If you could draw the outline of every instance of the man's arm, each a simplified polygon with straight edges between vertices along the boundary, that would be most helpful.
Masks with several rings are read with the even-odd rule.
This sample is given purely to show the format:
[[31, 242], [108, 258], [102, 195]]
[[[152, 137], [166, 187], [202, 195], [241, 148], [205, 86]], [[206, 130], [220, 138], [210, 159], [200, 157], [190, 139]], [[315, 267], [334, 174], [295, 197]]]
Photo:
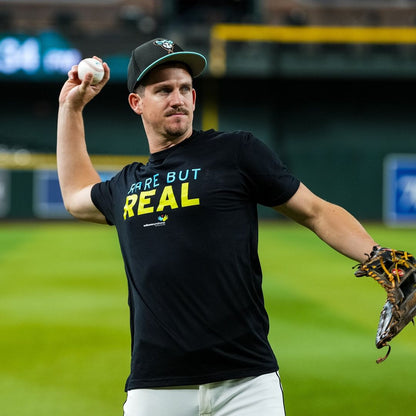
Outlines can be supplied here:
[[372, 247], [377, 244], [358, 221], [348, 212], [340, 206], [330, 203], [320, 198], [311, 192], [306, 186], [301, 183], [297, 192], [293, 195], [291, 199], [284, 204], [274, 207], [275, 210], [294, 220], [300, 224], [312, 230], [316, 235], [333, 248], [348, 257], [362, 263], [369, 258], [365, 255], [372, 251]]
[[92, 202], [90, 194], [92, 186], [101, 180], [89, 157], [85, 140], [85, 132], [82, 112], [86, 104], [99, 93], [109, 78], [109, 67], [104, 63], [105, 74], [103, 80], [95, 85], [91, 85], [92, 74], [86, 77], [82, 83], [78, 78], [76, 65], [68, 72], [68, 79], [62, 88], [59, 99], [59, 107], [57, 127], [57, 163], [59, 180], [62, 196], [66, 209], [76, 218], [93, 222], [106, 223], [105, 218]]

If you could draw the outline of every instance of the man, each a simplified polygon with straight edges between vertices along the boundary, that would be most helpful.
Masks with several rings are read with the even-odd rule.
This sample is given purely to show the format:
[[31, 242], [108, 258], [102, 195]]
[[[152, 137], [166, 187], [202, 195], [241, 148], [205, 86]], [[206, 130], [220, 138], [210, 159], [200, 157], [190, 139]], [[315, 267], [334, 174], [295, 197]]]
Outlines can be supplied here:
[[57, 151], [58, 171], [63, 198], [68, 211], [79, 219], [116, 225], [128, 280], [132, 343], [131, 372], [126, 384], [127, 398], [124, 408], [125, 416], [180, 416], [203, 415], [234, 416], [281, 416], [285, 414], [277, 362], [267, 340], [268, 324], [261, 287], [261, 271], [257, 251], [257, 203], [269, 206], [309, 228], [334, 249], [356, 261], [363, 262], [376, 244], [356, 219], [343, 209], [318, 197], [290, 173], [275, 154], [249, 132], [194, 131], [192, 125], [196, 99], [192, 79], [204, 70], [207, 60], [200, 54], [183, 50], [169, 39], [154, 39], [133, 50], [128, 70], [129, 105], [141, 117], [149, 145], [150, 155], [148, 164], [134, 163], [127, 166], [110, 181], [102, 182], [92, 165], [86, 149], [82, 112], [86, 104], [99, 93], [109, 79], [110, 70], [105, 63], [105, 78], [97, 85], [91, 85], [92, 73], [81, 82], [77, 77], [77, 66], [73, 67], [60, 95]]

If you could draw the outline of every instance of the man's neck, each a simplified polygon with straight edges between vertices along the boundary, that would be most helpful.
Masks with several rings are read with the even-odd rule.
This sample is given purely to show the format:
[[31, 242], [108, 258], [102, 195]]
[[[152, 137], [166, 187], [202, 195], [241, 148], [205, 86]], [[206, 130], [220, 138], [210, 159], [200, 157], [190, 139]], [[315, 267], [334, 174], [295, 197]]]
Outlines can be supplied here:
[[188, 138], [192, 135], [192, 128], [190, 131], [185, 133], [184, 135], [177, 137], [159, 137], [155, 139], [151, 139], [148, 135], [149, 149], [149, 150], [151, 154], [159, 152], [170, 148], [182, 142]]

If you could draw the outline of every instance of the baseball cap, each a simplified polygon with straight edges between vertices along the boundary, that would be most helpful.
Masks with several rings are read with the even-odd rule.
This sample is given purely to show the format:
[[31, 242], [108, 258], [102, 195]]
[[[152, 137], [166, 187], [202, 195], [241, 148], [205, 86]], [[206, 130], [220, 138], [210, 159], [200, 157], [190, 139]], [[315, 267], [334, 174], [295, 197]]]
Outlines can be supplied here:
[[131, 56], [128, 67], [127, 80], [128, 91], [133, 92], [140, 80], [155, 67], [163, 63], [171, 61], [180, 62], [185, 64], [190, 68], [192, 77], [196, 77], [202, 73], [207, 64], [206, 58], [202, 55], [198, 53], [189, 51], [185, 51], [177, 44], [170, 40], [162, 38], [157, 38], [144, 43], [133, 50]]

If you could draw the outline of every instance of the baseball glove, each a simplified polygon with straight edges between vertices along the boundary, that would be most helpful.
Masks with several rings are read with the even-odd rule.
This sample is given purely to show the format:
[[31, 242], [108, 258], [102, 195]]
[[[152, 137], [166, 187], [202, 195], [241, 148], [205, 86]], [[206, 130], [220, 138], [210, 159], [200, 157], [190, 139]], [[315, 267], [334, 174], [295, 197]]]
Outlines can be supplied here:
[[414, 324], [413, 319], [416, 314], [416, 261], [413, 255], [405, 251], [396, 250], [375, 246], [368, 259], [365, 263], [358, 265], [355, 274], [357, 277], [368, 276], [373, 278], [387, 291], [387, 300], [381, 312], [376, 337], [376, 346], [378, 349], [388, 346], [388, 351], [384, 357], [377, 359], [377, 363], [384, 361], [389, 355], [391, 348], [389, 343], [411, 320]]

